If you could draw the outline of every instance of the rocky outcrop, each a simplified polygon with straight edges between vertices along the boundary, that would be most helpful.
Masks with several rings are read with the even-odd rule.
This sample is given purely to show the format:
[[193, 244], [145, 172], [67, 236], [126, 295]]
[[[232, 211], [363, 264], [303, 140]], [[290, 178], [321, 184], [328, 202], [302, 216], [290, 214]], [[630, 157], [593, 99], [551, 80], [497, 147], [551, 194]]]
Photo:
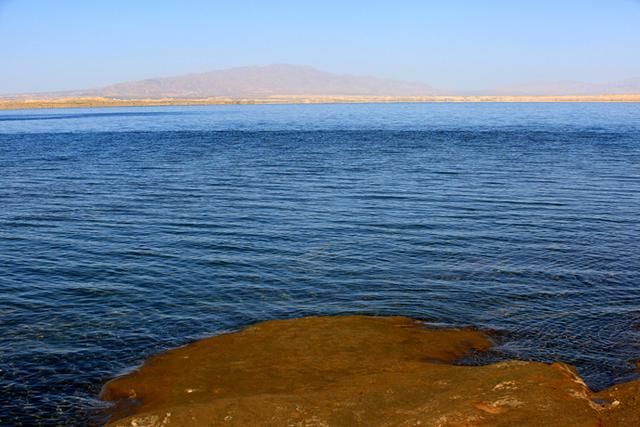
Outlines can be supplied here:
[[596, 394], [590, 390], [569, 365], [511, 361], [482, 366], [459, 366], [451, 363], [473, 352], [486, 350], [491, 344], [487, 335], [475, 330], [426, 329], [420, 322], [401, 317], [344, 316], [340, 317], [315, 317], [260, 323], [238, 332], [205, 339], [151, 358], [137, 371], [106, 383], [101, 398], [116, 403], [110, 426], [480, 426], [640, 426], [640, 383], [634, 382], [617, 386]]

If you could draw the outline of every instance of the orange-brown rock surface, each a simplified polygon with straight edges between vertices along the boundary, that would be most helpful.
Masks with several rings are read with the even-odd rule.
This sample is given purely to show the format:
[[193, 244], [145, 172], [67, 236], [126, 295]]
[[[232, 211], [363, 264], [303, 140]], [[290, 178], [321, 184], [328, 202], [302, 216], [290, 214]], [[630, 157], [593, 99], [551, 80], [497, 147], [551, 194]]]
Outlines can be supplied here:
[[205, 339], [151, 358], [137, 371], [107, 383], [102, 392], [103, 399], [118, 402], [109, 426], [459, 426], [640, 426], [640, 381], [623, 384], [596, 394], [592, 393], [572, 368], [566, 365], [511, 361], [482, 366], [458, 366], [450, 363], [472, 352], [486, 350], [491, 344], [487, 336], [477, 330], [426, 330], [420, 322], [401, 317], [340, 316], [336, 317], [314, 317], [260, 323], [238, 332]]

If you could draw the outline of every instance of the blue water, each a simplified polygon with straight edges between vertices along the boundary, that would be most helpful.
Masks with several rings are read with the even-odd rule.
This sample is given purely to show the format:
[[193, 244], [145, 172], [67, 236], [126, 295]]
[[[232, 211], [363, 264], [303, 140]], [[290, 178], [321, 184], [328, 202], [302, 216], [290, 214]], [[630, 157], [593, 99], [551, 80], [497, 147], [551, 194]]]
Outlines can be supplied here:
[[592, 387], [599, 388], [636, 377], [632, 362], [640, 357], [640, 104], [401, 104], [385, 105], [234, 106], [90, 109], [0, 112], [0, 425], [81, 425], [95, 421], [101, 405], [96, 397], [104, 381], [138, 366], [150, 354], [257, 321], [320, 314], [356, 313], [408, 315], [445, 325], [471, 325], [496, 331], [496, 348], [486, 359], [560, 360], [576, 365]]

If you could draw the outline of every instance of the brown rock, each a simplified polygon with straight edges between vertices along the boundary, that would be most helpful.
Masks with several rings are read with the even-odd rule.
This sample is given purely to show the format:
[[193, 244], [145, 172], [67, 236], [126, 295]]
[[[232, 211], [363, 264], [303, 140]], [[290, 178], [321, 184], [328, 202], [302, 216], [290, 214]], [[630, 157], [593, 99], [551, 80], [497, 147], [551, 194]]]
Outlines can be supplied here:
[[416, 321], [400, 317], [343, 316], [339, 317], [316, 317], [260, 323], [236, 333], [209, 338], [151, 358], [137, 371], [105, 384], [101, 398], [117, 403], [110, 426], [478, 426], [603, 426], [640, 425], [640, 383], [628, 383], [597, 394], [592, 393], [572, 368], [567, 365], [512, 361], [483, 366], [457, 366], [450, 363], [472, 352], [486, 350], [491, 343], [483, 333], [472, 330], [429, 330]]

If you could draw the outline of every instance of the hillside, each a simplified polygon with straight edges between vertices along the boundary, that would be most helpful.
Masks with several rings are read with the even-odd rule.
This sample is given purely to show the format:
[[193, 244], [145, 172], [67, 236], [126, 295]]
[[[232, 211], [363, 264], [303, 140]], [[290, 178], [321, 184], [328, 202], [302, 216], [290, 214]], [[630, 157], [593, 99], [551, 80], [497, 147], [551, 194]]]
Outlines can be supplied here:
[[97, 96], [113, 98], [203, 98], [212, 97], [257, 98], [279, 95], [366, 96], [418, 96], [433, 95], [435, 91], [427, 85], [365, 76], [343, 75], [321, 71], [311, 67], [294, 65], [270, 65], [266, 66], [249, 66], [171, 77], [148, 79], [116, 84], [102, 88], [80, 92], [84, 96]]

